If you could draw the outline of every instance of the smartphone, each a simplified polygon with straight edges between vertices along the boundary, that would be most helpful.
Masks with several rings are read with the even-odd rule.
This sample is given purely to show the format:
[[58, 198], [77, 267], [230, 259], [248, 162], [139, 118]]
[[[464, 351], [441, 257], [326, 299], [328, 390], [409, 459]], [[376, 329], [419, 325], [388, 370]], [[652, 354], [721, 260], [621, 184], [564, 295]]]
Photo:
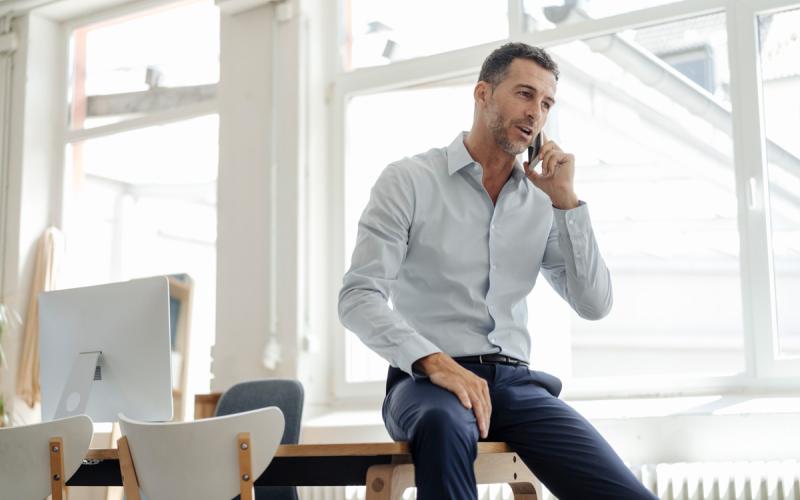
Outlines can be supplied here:
[[536, 137], [533, 142], [528, 148], [528, 160], [529, 168], [533, 168], [532, 160], [537, 157], [541, 148], [542, 144], [542, 133], [540, 132]]

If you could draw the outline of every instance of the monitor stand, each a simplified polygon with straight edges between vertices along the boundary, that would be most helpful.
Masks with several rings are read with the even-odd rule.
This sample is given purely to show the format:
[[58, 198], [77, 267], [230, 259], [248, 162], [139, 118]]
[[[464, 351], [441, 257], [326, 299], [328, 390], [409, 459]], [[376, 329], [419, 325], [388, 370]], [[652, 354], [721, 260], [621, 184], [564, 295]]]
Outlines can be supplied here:
[[102, 360], [102, 351], [92, 351], [80, 353], [74, 361], [65, 386], [60, 398], [54, 415], [55, 419], [63, 418], [76, 415], [85, 414], [88, 404], [92, 383], [96, 378], [95, 373], [99, 372]]

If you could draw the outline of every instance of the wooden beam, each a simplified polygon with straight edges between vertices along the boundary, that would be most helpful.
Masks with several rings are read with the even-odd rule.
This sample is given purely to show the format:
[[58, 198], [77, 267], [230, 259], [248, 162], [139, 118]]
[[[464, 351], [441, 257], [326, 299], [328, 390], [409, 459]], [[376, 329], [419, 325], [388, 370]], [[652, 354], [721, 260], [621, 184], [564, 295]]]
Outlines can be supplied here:
[[87, 117], [94, 117], [115, 116], [131, 114], [144, 114], [178, 108], [184, 106], [207, 101], [215, 99], [217, 91], [217, 84], [169, 88], [165, 87], [158, 87], [145, 91], [105, 95], [95, 95], [86, 97], [87, 107]]

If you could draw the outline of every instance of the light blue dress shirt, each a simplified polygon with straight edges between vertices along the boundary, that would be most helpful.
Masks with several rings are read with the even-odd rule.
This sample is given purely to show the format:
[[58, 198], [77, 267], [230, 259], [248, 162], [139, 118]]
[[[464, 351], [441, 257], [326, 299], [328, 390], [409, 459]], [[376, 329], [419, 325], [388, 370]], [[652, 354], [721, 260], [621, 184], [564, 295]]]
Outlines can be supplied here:
[[554, 208], [548, 196], [529, 181], [517, 161], [495, 205], [482, 185], [482, 167], [472, 159], [463, 143], [466, 133], [459, 134], [447, 148], [438, 148], [388, 165], [374, 185], [369, 201], [361, 217], [350, 269], [344, 276], [338, 307], [341, 323], [388, 362], [413, 376], [412, 365], [418, 359], [440, 351], [453, 357], [497, 353], [528, 361], [531, 349], [526, 300], [540, 272], [581, 317], [598, 320], [609, 312], [612, 304], [611, 279], [594, 238], [586, 203], [567, 211]]

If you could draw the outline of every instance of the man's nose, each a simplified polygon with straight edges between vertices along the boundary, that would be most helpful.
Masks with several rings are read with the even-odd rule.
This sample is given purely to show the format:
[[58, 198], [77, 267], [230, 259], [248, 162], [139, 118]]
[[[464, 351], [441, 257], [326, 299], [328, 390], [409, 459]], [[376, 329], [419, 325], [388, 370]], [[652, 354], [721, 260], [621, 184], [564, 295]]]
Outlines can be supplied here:
[[526, 110], [526, 115], [529, 121], [533, 122], [534, 124], [538, 123], [541, 115], [537, 107], [531, 107]]

